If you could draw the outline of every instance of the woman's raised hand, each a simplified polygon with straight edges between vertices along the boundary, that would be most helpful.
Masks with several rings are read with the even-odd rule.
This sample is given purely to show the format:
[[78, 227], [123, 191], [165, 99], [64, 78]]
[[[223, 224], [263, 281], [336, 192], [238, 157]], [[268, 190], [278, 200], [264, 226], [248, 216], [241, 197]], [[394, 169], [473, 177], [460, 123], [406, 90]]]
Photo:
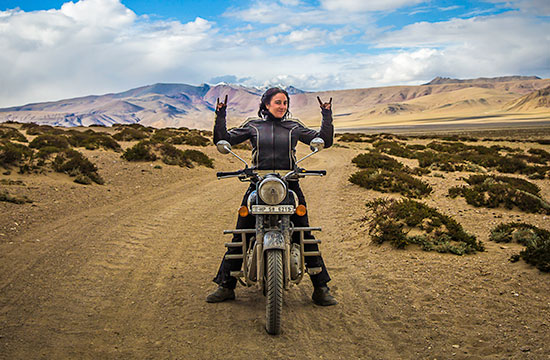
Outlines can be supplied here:
[[217, 99], [216, 106], [216, 110], [215, 110], [217, 114], [221, 112], [225, 113], [227, 107], [228, 101], [228, 95], [226, 94], [224, 102], [220, 102], [218, 97]]
[[332, 96], [329, 101], [330, 102], [327, 102], [323, 103], [319, 96], [317, 96], [318, 101], [322, 110], [331, 110], [332, 102]]

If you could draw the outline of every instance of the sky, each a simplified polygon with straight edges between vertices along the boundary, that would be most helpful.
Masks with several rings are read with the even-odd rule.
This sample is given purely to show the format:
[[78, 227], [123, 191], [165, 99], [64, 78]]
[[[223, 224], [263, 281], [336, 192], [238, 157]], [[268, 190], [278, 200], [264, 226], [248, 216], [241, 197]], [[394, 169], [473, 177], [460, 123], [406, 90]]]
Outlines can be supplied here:
[[28, 1], [0, 0], [0, 107], [123, 91], [137, 87], [157, 83], [215, 84], [225, 82], [248, 86], [289, 85], [308, 91], [334, 90], [399, 85], [419, 85], [439, 76], [463, 79], [467, 78], [521, 75], [550, 78], [550, 0], [425, 1], [421, 0], [211, 0], [207, 1], [85, 0], [64, 2], [52, 0]]

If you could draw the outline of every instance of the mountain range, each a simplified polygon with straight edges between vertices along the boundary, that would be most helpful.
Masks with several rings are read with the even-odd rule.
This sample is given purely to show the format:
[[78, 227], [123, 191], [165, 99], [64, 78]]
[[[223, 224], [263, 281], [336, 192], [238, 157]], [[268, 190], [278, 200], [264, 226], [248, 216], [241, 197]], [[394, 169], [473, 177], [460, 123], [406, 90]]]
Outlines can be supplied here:
[[[488, 114], [512, 115], [523, 114], [550, 114], [549, 88], [550, 80], [536, 77], [508, 76], [495, 78], [483, 78], [463, 80], [438, 77], [426, 84], [415, 86], [397, 86], [316, 92], [308, 92], [292, 87], [286, 89], [291, 94], [290, 107], [292, 114], [311, 126], [319, 126], [320, 117], [317, 95], [325, 101], [333, 97], [335, 124], [337, 128], [355, 127], [403, 122], [413, 122]], [[87, 126], [97, 124], [108, 126], [119, 123], [136, 123], [156, 127], [181, 127], [211, 129], [214, 116], [213, 112], [217, 98], [228, 96], [228, 126], [236, 126], [248, 117], [256, 114], [261, 95], [266, 89], [223, 83], [215, 85], [196, 85], [159, 83], [133, 89], [119, 93], [96, 95], [56, 101], [31, 104], [0, 109], [0, 121], [32, 122], [60, 126]]]

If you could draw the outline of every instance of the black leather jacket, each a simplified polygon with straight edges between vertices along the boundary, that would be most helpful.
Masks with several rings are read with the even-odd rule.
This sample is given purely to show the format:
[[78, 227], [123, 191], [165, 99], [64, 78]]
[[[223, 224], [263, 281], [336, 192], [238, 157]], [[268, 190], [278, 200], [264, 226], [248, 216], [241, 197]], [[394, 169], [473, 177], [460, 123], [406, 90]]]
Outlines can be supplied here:
[[332, 122], [332, 111], [322, 109], [322, 125], [319, 132], [306, 127], [297, 119], [291, 118], [278, 119], [270, 115], [265, 118], [256, 117], [247, 119], [240, 127], [227, 131], [225, 113], [217, 114], [214, 129], [214, 144], [221, 140], [226, 140], [232, 145], [238, 144], [250, 139], [253, 150], [253, 165], [262, 170], [292, 170], [296, 161], [295, 150], [298, 140], [308, 145], [314, 137], [320, 137], [324, 140], [326, 149], [333, 144], [334, 128]]

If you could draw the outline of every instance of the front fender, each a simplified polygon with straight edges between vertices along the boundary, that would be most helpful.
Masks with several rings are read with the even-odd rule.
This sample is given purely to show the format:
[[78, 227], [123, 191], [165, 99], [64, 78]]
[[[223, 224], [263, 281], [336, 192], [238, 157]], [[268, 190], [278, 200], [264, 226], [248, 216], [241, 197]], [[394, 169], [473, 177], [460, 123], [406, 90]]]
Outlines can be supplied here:
[[271, 249], [279, 249], [284, 250], [285, 248], [285, 242], [283, 234], [280, 232], [274, 231], [270, 231], [264, 234], [263, 243], [263, 250], [265, 251]]

